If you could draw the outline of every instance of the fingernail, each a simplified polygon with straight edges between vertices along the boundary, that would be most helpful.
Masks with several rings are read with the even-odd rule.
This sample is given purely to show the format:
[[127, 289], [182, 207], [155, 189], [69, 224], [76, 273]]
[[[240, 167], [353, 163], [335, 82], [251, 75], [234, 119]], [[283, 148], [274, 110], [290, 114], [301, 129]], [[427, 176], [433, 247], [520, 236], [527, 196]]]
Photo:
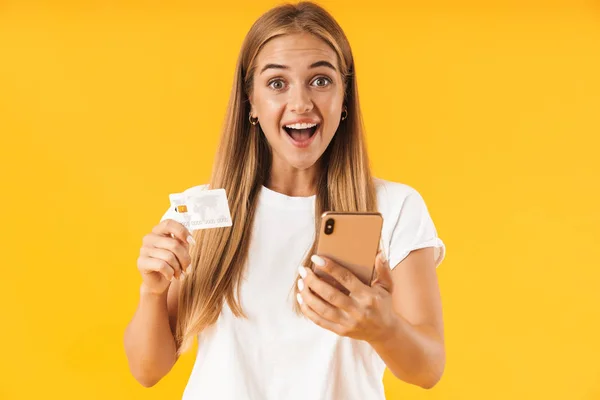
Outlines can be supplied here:
[[384, 252], [382, 251], [380, 251], [379, 256], [380, 260], [384, 263], [388, 262], [387, 261], [387, 258]]
[[299, 279], [297, 282], [297, 284], [299, 291], [302, 291], [304, 288], [304, 283], [302, 279]]
[[311, 256], [311, 261], [317, 265], [317, 266], [321, 267], [325, 266], [326, 263], [324, 259], [316, 255], [312, 255], [314, 256]]
[[304, 304], [303, 303], [303, 300], [301, 295], [300, 294], [299, 292], [296, 297], [297, 297], [297, 300], [300, 305]]
[[195, 245], [196, 243], [196, 242], [192, 235], [188, 235], [186, 239], [189, 244], [191, 245]]
[[301, 266], [299, 266], [298, 269], [298, 271], [300, 275], [302, 278], [306, 278], [307, 274], [305, 267]]

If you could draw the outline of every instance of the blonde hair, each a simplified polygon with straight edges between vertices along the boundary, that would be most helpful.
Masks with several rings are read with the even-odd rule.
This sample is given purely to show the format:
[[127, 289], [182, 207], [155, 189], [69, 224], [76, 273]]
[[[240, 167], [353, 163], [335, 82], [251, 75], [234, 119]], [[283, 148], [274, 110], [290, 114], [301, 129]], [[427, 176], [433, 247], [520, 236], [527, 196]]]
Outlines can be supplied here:
[[[233, 222], [233, 227], [195, 231], [197, 245], [192, 252], [192, 273], [183, 281], [180, 292], [175, 336], [179, 355], [190, 348], [196, 335], [217, 321], [225, 300], [236, 317], [246, 317], [239, 300], [244, 265], [247, 258], [258, 195], [270, 172], [271, 152], [260, 126], [249, 124], [248, 116], [250, 111], [249, 96], [252, 90], [256, 56], [266, 43], [277, 36], [300, 33], [310, 33], [325, 41], [337, 54], [341, 74], [344, 80], [347, 118], [342, 122], [320, 161], [321, 169], [316, 185], [316, 238], [319, 231], [319, 217], [323, 211], [375, 211], [376, 197], [363, 135], [363, 126], [356, 84], [353, 57], [349, 43], [341, 28], [329, 13], [318, 5], [308, 2], [302, 2], [295, 5], [288, 4], [279, 6], [265, 13], [253, 24], [244, 41], [236, 65], [234, 83], [231, 93], [222, 134], [210, 183], [210, 188], [224, 188], [228, 196]], [[316, 241], [308, 252], [303, 265], [311, 265], [309, 257], [316, 249]], [[295, 282], [290, 282], [293, 293], [297, 291]], [[295, 301], [295, 311], [300, 312]]]

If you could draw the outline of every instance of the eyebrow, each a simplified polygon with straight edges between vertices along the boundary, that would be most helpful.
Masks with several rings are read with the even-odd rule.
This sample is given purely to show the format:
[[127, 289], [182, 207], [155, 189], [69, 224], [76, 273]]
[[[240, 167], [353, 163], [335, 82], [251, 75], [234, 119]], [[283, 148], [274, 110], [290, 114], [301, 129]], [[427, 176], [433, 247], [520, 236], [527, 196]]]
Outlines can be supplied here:
[[[309, 66], [309, 69], [311, 69], [323, 66], [331, 69], [336, 72], [336, 69], [330, 62], [323, 60], [314, 63]], [[268, 69], [289, 69], [289, 66], [284, 65], [280, 64], [268, 63], [270, 64], [267, 64], [261, 69], [260, 74], [261, 74]]]

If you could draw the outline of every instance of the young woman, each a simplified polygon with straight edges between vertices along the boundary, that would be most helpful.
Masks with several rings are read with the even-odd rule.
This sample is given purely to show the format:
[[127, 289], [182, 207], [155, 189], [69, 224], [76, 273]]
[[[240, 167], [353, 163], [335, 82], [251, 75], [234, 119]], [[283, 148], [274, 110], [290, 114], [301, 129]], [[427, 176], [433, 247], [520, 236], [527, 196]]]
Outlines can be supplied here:
[[[233, 220], [233, 227], [195, 231], [193, 236], [167, 212], [153, 231], [144, 237], [138, 264], [143, 280], [138, 308], [125, 333], [126, 352], [133, 375], [143, 386], [152, 386], [168, 373], [180, 355], [198, 338], [197, 358], [183, 399], [256, 400], [313, 400], [384, 399], [382, 379], [386, 365], [401, 380], [430, 389], [441, 377], [445, 362], [442, 315], [436, 268], [444, 257], [444, 248], [420, 194], [407, 185], [372, 178], [365, 146], [352, 52], [342, 29], [326, 11], [310, 2], [276, 7], [259, 18], [247, 34], [238, 60], [222, 138], [209, 187], [226, 189]], [[383, 214], [382, 249], [375, 263], [377, 279], [368, 287], [341, 265], [315, 255], [318, 216], [326, 211], [379, 211]], [[335, 278], [349, 291], [349, 295], [319, 279], [312, 269], [319, 268]], [[202, 190], [205, 186], [193, 186], [188, 191]]]

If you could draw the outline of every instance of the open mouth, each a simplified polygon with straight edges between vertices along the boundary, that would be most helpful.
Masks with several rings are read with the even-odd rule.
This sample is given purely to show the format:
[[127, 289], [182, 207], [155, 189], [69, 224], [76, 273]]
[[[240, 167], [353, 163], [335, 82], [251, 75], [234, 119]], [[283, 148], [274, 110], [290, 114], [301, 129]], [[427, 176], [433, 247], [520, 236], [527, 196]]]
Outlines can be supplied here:
[[319, 128], [319, 124], [311, 123], [298, 123], [291, 125], [287, 125], [283, 127], [287, 133], [295, 142], [302, 143], [307, 141], [311, 139]]

